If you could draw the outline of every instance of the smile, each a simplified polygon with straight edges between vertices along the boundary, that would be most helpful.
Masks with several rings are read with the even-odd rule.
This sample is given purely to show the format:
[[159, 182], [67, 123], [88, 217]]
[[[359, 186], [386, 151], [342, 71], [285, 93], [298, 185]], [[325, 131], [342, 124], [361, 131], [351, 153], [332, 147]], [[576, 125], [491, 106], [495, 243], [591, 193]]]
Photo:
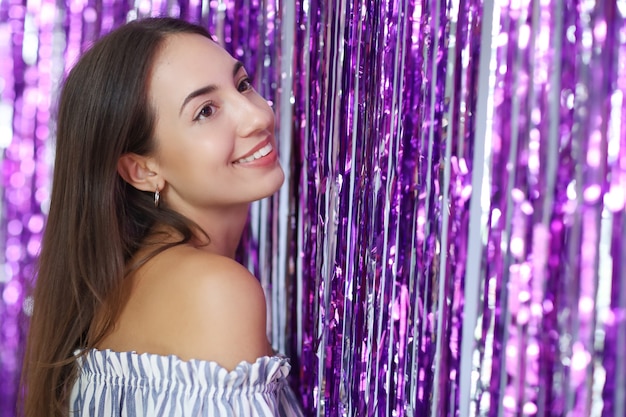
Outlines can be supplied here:
[[264, 146], [256, 151], [251, 155], [240, 159], [235, 161], [234, 163], [244, 163], [251, 162], [255, 160], [259, 159], [269, 154], [273, 149], [273, 147], [271, 143], [269, 143]]

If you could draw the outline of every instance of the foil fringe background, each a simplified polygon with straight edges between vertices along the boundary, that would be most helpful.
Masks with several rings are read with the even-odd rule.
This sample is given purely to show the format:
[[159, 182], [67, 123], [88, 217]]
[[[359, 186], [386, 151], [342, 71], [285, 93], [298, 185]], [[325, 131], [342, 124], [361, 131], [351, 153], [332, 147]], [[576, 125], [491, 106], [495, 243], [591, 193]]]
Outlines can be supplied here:
[[54, 107], [59, 81], [93, 40], [129, 19], [152, 15], [173, 15], [204, 24], [229, 51], [244, 62], [261, 94], [275, 107], [286, 183], [277, 196], [253, 206], [240, 258], [263, 282], [271, 315], [267, 328], [275, 348], [292, 356], [294, 383], [309, 416], [625, 416], [626, 407], [626, 276], [624, 235], [626, 191], [626, 0], [337, 0], [331, 4], [317, 0], [134, 0], [0, 0], [0, 143], [2, 159], [0, 306], [0, 416], [13, 416], [28, 315], [33, 306], [25, 291], [31, 280], [47, 212], [54, 141]]

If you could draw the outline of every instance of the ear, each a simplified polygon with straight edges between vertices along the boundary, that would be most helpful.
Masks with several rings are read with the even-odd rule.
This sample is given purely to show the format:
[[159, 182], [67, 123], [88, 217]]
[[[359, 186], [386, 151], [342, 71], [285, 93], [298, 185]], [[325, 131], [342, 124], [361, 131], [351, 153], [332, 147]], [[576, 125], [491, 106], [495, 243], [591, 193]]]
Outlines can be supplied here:
[[128, 183], [139, 190], [153, 192], [158, 189], [161, 190], [162, 188], [160, 175], [152, 169], [152, 158], [132, 153], [128, 153], [121, 156], [118, 161], [117, 170], [120, 176]]

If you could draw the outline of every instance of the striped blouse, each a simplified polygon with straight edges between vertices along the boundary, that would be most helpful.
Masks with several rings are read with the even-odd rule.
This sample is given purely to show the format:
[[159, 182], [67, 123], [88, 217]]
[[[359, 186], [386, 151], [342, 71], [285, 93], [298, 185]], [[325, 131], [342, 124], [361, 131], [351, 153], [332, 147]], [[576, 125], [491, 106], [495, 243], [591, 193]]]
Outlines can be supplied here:
[[270, 416], [299, 417], [303, 415], [296, 398], [285, 380], [291, 367], [286, 358], [277, 356], [260, 358], [253, 364], [243, 362], [230, 372], [214, 362], [197, 360], [183, 361], [177, 357], [93, 349], [78, 360], [79, 374], [70, 396], [70, 416], [83, 417], [136, 417], [168, 416], [201, 417], [224, 416], [261, 417]]

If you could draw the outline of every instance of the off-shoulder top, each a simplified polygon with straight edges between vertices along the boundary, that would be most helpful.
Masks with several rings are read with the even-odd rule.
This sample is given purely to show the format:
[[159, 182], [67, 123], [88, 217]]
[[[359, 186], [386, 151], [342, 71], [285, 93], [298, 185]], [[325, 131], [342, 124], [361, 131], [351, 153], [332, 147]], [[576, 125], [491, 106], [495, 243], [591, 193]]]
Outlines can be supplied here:
[[78, 360], [79, 373], [70, 396], [70, 417], [154, 417], [158, 416], [211, 417], [216, 416], [263, 417], [270, 416], [299, 417], [303, 415], [296, 398], [286, 381], [290, 366], [287, 358], [279, 356], [261, 357], [253, 364], [242, 362], [231, 372], [214, 362], [195, 360], [185, 361], [177, 357], [93, 349]]

